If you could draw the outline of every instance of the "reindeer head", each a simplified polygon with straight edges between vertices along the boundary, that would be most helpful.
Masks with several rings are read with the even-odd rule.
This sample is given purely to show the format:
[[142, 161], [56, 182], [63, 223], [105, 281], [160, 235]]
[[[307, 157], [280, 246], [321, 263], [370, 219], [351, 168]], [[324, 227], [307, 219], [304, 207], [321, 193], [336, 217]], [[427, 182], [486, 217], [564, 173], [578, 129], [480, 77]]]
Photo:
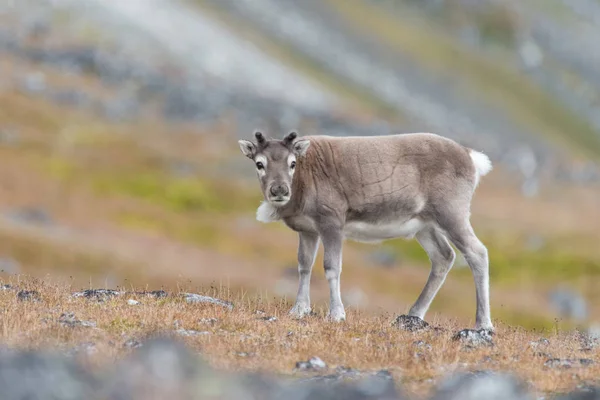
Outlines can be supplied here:
[[255, 163], [256, 170], [260, 184], [265, 200], [275, 207], [282, 207], [288, 203], [292, 195], [292, 182], [296, 167], [297, 158], [302, 157], [306, 152], [311, 142], [306, 139], [299, 139], [296, 132], [290, 132], [281, 140], [269, 139], [268, 141], [261, 132], [257, 131], [254, 134], [256, 139], [256, 143], [246, 140], [239, 140], [239, 145], [243, 154]]

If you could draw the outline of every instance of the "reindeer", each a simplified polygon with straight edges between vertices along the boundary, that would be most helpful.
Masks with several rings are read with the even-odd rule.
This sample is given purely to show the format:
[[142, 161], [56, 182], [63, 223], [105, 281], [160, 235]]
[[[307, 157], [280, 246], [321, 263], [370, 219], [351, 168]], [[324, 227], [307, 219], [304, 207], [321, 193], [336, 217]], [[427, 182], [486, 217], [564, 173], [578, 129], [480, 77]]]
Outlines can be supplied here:
[[330, 292], [329, 321], [343, 321], [346, 317], [340, 293], [343, 242], [347, 239], [375, 243], [396, 238], [416, 239], [425, 250], [431, 262], [431, 270], [424, 288], [406, 317], [422, 322], [431, 303], [444, 281], [455, 260], [455, 253], [449, 241], [464, 255], [474, 277], [476, 292], [476, 318], [475, 329], [493, 331], [489, 302], [489, 265], [487, 249], [477, 237], [470, 223], [470, 203], [481, 178], [492, 170], [490, 159], [484, 154], [463, 146], [447, 138], [431, 133], [411, 133], [366, 137], [298, 136], [296, 132], [289, 132], [282, 140], [266, 139], [262, 132], [255, 131], [256, 143], [246, 140], [238, 140], [242, 153], [254, 162], [264, 200], [257, 210], [257, 220], [266, 223], [280, 220], [299, 235], [298, 258], [299, 285], [295, 304], [289, 313], [299, 318], [310, 313], [310, 277], [320, 240], [324, 248], [324, 269]]

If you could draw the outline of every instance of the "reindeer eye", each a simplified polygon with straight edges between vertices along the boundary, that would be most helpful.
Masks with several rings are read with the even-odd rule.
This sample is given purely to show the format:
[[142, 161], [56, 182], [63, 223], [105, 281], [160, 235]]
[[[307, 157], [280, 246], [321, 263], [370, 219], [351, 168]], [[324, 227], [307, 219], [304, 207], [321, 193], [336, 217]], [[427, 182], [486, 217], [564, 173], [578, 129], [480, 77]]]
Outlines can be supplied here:
[[257, 162], [256, 165], [257, 169], [261, 170], [264, 169], [264, 166], [262, 162]]
[[292, 169], [295, 169], [296, 165], [296, 162], [294, 161], [292, 161], [290, 165], [291, 170]]

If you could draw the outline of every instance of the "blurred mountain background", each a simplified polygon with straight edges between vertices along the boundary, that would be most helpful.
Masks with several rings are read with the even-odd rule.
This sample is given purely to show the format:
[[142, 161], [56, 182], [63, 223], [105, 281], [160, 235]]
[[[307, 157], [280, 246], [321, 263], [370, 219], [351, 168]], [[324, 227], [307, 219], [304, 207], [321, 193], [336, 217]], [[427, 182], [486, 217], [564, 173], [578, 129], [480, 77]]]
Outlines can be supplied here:
[[[367, 135], [430, 131], [447, 136], [489, 155], [496, 167], [479, 188], [473, 203], [473, 225], [491, 252], [492, 317], [530, 328], [589, 325], [600, 319], [598, 280], [600, 269], [600, 1], [594, 0], [184, 0], [1, 0], [0, 7], [0, 269], [5, 277], [21, 274], [68, 279], [80, 287], [146, 286], [156, 289], [184, 282], [200, 286], [218, 285], [269, 298], [295, 300], [297, 235], [280, 224], [262, 225], [254, 218], [261, 196], [252, 165], [240, 154], [237, 139], [250, 137], [255, 128], [277, 138], [293, 129], [301, 134]], [[417, 243], [396, 240], [377, 247], [347, 243], [341, 289], [347, 306], [374, 313], [403, 313], [416, 300], [429, 272], [428, 259]], [[429, 319], [438, 314], [468, 323], [474, 318], [475, 292], [469, 269], [460, 258], [433, 304]], [[320, 250], [313, 276], [313, 299], [318, 307], [326, 308], [328, 295]]]

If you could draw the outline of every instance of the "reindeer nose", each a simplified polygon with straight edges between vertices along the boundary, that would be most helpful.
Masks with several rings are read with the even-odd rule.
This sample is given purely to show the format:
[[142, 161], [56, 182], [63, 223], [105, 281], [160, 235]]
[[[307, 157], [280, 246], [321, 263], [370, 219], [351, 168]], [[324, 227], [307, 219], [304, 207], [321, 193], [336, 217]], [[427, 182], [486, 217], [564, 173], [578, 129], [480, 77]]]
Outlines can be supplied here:
[[272, 196], [288, 196], [289, 194], [289, 189], [287, 185], [273, 185], [270, 190]]

